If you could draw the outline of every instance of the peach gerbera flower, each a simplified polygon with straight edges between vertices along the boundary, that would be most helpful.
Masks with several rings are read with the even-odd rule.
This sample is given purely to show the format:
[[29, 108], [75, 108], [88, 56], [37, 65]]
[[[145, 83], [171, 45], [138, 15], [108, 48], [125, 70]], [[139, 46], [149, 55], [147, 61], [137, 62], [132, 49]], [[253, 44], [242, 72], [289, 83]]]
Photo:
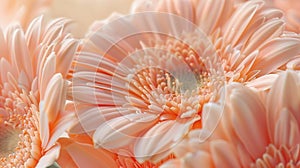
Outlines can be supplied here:
[[64, 19], [58, 19], [46, 25], [42, 21], [42, 16], [33, 20], [25, 32], [19, 25], [12, 25], [8, 26], [5, 32], [0, 29], [0, 51], [1, 55], [0, 60], [0, 125], [1, 129], [0, 140], [0, 167], [46, 167], [52, 164], [58, 156], [60, 147], [56, 142], [59, 137], [72, 123], [74, 116], [73, 114], [69, 114], [65, 111], [66, 93], [67, 84], [65, 80], [75, 51], [77, 47], [77, 41], [70, 36], [66, 30], [69, 22]]
[[[240, 84], [233, 84], [228, 86], [226, 90], [226, 102], [224, 114], [219, 126], [218, 126], [210, 140], [202, 144], [198, 143], [198, 136], [201, 131], [197, 130], [190, 135], [190, 139], [180, 145], [176, 153], [180, 159], [174, 160], [164, 164], [162, 167], [192, 167], [200, 165], [204, 167], [269, 167], [300, 167], [300, 114], [299, 110], [300, 104], [299, 98], [300, 94], [300, 77], [299, 73], [291, 71], [285, 71], [278, 77], [268, 93], [260, 94]], [[220, 112], [220, 106], [216, 103], [211, 103], [206, 105], [205, 110], [212, 115]], [[208, 126], [213, 118], [210, 118], [203, 123]]]
[[[300, 41], [297, 37], [286, 36], [284, 32], [284, 22], [281, 11], [266, 8], [263, 1], [258, 0], [235, 4], [231, 1], [223, 1], [216, 3], [212, 1], [141, 1], [135, 4], [134, 11], [153, 11], [155, 12], [135, 13], [129, 16], [114, 16], [105, 21], [101, 21], [91, 28], [92, 32], [88, 36], [83, 47], [74, 64], [71, 93], [77, 105], [79, 123], [71, 129], [71, 134], [82, 134], [86, 133], [92, 137], [95, 147], [100, 147], [118, 153], [125, 150], [128, 157], [134, 157], [141, 163], [145, 161], [158, 162], [169, 155], [172, 148], [180, 142], [191, 130], [202, 127], [201, 121], [203, 104], [221, 97], [218, 93], [225, 81], [229, 82], [238, 81], [262, 89], [270, 88], [270, 83], [278, 76], [273, 74], [300, 52]], [[210, 129], [205, 131], [211, 131], [218, 121], [215, 121]]]
[[32, 19], [33, 19], [44, 12], [47, 7], [49, 7], [52, 0], [21, 0], [23, 1], [17, 0], [1, 0], [0, 3], [0, 27], [4, 28], [13, 22], [19, 22], [23, 28], [26, 28], [30, 23]]
[[[149, 13], [125, 16], [113, 21], [89, 36], [74, 63], [71, 93], [77, 105], [77, 111], [80, 123], [71, 129], [71, 134], [80, 134], [86, 132], [93, 137], [94, 146], [107, 149], [120, 155], [125, 153], [126, 157], [133, 157], [142, 163], [147, 160], [158, 162], [169, 155], [169, 150], [183, 138], [189, 130], [200, 125], [200, 115], [203, 103], [209, 101], [213, 96], [218, 97], [214, 94], [224, 83], [224, 79], [217, 57], [213, 57], [215, 53], [211, 43], [192, 23], [185, 19], [174, 15]], [[117, 29], [124, 26], [132, 27], [137, 23], [148, 21], [153, 22], [158, 19], [161, 23], [175, 21], [184, 26], [179, 26], [172, 31], [170, 26], [163, 27], [153, 30], [151, 26], [147, 25], [131, 29]], [[120, 154], [119, 151], [128, 151]], [[156, 142], [163, 141], [163, 143]]]

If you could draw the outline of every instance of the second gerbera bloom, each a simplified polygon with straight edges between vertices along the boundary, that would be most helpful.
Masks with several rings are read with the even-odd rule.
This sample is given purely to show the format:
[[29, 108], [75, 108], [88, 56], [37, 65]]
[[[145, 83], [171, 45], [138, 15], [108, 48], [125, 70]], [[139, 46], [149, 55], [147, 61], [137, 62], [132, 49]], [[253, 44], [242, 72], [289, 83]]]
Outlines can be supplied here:
[[[148, 4], [147, 9], [136, 7], [135, 9], [153, 11], [139, 18], [142, 14], [135, 14], [130, 17], [114, 16], [109, 23], [101, 22], [102, 27], [93, 27], [94, 32], [89, 36], [81, 52], [74, 63], [73, 84], [70, 92], [78, 105], [79, 124], [71, 130], [71, 134], [77, 134], [86, 133], [92, 137], [96, 147], [102, 147], [121, 154], [124, 149], [127, 155], [136, 157], [140, 162], [150, 160], [155, 162], [167, 157], [170, 151], [190, 130], [202, 127], [201, 118], [203, 105], [208, 102], [220, 97], [218, 91], [225, 82], [237, 81], [262, 89], [268, 89], [270, 85], [261, 85], [261, 79], [270, 82], [276, 77], [275, 73], [292, 58], [299, 53], [300, 42], [298, 38], [289, 36], [284, 31], [284, 22], [281, 11], [265, 8], [263, 1], [258, 0], [237, 4], [230, 1], [224, 1], [216, 4], [211, 1], [166, 1], [162, 0], [152, 6]], [[156, 12], [170, 12], [166, 18]], [[172, 14], [182, 15], [186, 20], [184, 25], [180, 20], [185, 20]], [[213, 12], [212, 18], [208, 17], [208, 12]], [[218, 120], [215, 120], [211, 127], [215, 126]], [[197, 32], [198, 27], [202, 30]]]
[[1, 130], [0, 139], [0, 153], [1, 167], [42, 167], [49, 166], [58, 158], [60, 146], [56, 141], [60, 136], [72, 123], [74, 115], [69, 114], [65, 111], [66, 103], [66, 94], [67, 86], [66, 77], [75, 52], [76, 51], [78, 42], [67, 33], [66, 28], [68, 21], [64, 19], [58, 19], [48, 24], [42, 23], [42, 16], [33, 20], [25, 32], [19, 25], [12, 25], [8, 26], [6, 31], [0, 30], [0, 73], [0, 126]]

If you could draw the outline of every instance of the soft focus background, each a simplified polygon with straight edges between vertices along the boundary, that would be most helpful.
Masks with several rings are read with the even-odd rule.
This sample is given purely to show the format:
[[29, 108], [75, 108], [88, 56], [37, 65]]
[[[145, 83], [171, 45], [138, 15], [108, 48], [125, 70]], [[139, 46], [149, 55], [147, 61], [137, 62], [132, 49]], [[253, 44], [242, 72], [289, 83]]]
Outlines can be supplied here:
[[75, 21], [73, 33], [78, 37], [82, 37], [90, 25], [94, 20], [104, 19], [114, 12], [118, 12], [123, 14], [127, 14], [130, 10], [130, 6], [133, 0], [53, 0], [51, 5], [45, 16], [47, 20], [52, 19], [58, 17], [67, 17], [72, 19]]

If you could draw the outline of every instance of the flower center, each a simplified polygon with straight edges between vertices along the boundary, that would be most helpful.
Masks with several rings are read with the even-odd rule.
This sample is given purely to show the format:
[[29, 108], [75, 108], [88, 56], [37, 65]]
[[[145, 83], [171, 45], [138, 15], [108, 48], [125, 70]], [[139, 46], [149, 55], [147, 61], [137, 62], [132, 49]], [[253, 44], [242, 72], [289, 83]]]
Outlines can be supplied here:
[[[4, 167], [8, 165], [12, 165], [14, 167], [19, 167], [24, 166], [34, 167], [38, 160], [41, 156], [41, 144], [38, 131], [39, 122], [38, 120], [39, 114], [37, 108], [36, 100], [34, 96], [26, 91], [22, 90], [23, 91], [18, 90], [13, 92], [10, 90], [14, 87], [8, 87], [9, 89], [3, 89], [0, 95], [0, 100], [4, 100], [0, 102], [0, 165]], [[17, 88], [16, 86], [13, 88]]]
[[0, 133], [0, 157], [7, 157], [11, 152], [12, 154], [18, 145], [19, 140], [20, 142], [19, 135], [21, 132], [21, 130], [15, 129], [12, 127], [8, 125], [6, 125], [2, 123], [0, 127], [1, 132]]
[[[122, 75], [126, 82], [125, 87], [128, 92], [123, 101], [126, 102], [123, 107], [135, 107], [138, 112], [154, 114], [160, 116], [160, 121], [169, 120], [176, 120], [180, 122], [185, 122], [191, 119], [200, 117], [203, 104], [211, 100], [218, 90], [224, 83], [225, 78], [222, 78], [222, 72], [214, 64], [216, 60], [213, 49], [203, 42], [191, 34], [184, 34], [182, 40], [175, 39], [171, 37], [163, 37], [163, 40], [159, 40], [149, 44], [143, 44], [142, 49], [132, 53], [118, 64], [119, 68], [113, 73]], [[118, 77], [116, 77], [112, 83], [119, 82]]]
[[[151, 113], [156, 114], [161, 116], [161, 120], [172, 119], [172, 120], [177, 119], [190, 117], [194, 117], [198, 113], [199, 109], [199, 96], [197, 96], [197, 88], [196, 84], [191, 90], [185, 89], [187, 88], [182, 89], [184, 81], [170, 73], [164, 70], [157, 68], [147, 68], [138, 72], [130, 81], [129, 90], [129, 94], [127, 98], [129, 104], [138, 108], [142, 111]], [[185, 93], [192, 92], [187, 95], [184, 95], [184, 91]]]

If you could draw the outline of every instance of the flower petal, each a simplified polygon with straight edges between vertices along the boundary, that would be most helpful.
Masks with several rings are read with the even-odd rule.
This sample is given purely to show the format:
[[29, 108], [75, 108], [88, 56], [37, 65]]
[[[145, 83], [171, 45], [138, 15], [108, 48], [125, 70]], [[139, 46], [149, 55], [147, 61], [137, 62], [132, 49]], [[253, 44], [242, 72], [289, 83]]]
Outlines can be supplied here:
[[9, 72], [15, 75], [17, 74], [16, 70], [12, 68], [11, 64], [4, 58], [1, 58], [0, 61], [0, 74], [1, 74], [0, 78], [3, 83], [8, 82], [8, 72]]
[[3, 58], [8, 60], [9, 61], [10, 61], [10, 57], [9, 56], [11, 55], [9, 55], [7, 43], [6, 43], [3, 30], [2, 29], [0, 25], [0, 47], [1, 45], [0, 49], [1, 57], [5, 57]]
[[[43, 35], [42, 33], [43, 29], [44, 28], [42, 23], [43, 19], [43, 15], [32, 20], [30, 24], [27, 29], [25, 36], [27, 41], [27, 44], [29, 49], [33, 49], [40, 45], [40, 41]], [[35, 54], [33, 53], [32, 53], [30, 54]]]
[[17, 72], [25, 71], [27, 77], [29, 81], [32, 81], [33, 79], [33, 72], [31, 59], [30, 57], [28, 48], [27, 48], [24, 34], [21, 29], [15, 29], [13, 34], [11, 44], [9, 44], [12, 49], [11, 53], [12, 57], [12, 61], [17, 69], [19, 71]]
[[226, 11], [229, 10], [230, 10], [231, 2], [230, 0], [221, 0], [217, 1], [199, 1], [196, 7], [196, 18], [195, 23], [201, 27], [205, 33], [210, 34], [214, 32], [215, 28], [217, 28], [218, 25], [219, 27], [220, 22], [224, 21], [227, 16]]
[[241, 37], [243, 33], [249, 24], [252, 19], [254, 15], [257, 11], [262, 6], [264, 2], [259, 0], [256, 0], [252, 1], [248, 1], [240, 6], [228, 22], [224, 30], [224, 38], [226, 42], [235, 46], [238, 41]]
[[109, 149], [115, 149], [123, 146], [128, 145], [134, 140], [138, 138], [141, 133], [150, 128], [157, 122], [156, 120], [156, 116], [154, 115], [143, 113], [139, 114], [135, 114], [135, 110], [133, 110], [133, 113], [128, 115], [121, 116], [105, 122], [98, 127], [95, 132], [93, 136], [94, 143], [96, 147], [101, 147], [99, 146]]
[[275, 128], [276, 122], [280, 117], [281, 110], [285, 108], [287, 108], [295, 117], [298, 122], [299, 125], [300, 121], [300, 114], [298, 113], [299, 107], [300, 109], [300, 104], [299, 100], [300, 94], [299, 84], [297, 78], [298, 78], [297, 73], [289, 71], [280, 74], [276, 81], [274, 83], [271, 89], [267, 99], [268, 114], [267, 117], [268, 121], [269, 131], [271, 137], [274, 137], [273, 133], [275, 132]]
[[286, 67], [288, 68], [286, 69], [296, 70], [300, 70], [300, 58], [298, 57], [293, 60], [287, 63]]
[[39, 85], [41, 98], [44, 99], [45, 93], [46, 90], [49, 82], [55, 73], [56, 67], [56, 55], [53, 53], [51, 53], [46, 59], [45, 63], [42, 69], [41, 76], [39, 76]]
[[206, 134], [204, 134], [200, 135], [199, 140], [200, 141], [204, 141], [213, 133], [217, 126], [222, 116], [224, 108], [223, 110], [221, 106], [221, 105], [214, 103], [206, 103], [203, 108], [202, 115], [202, 121], [203, 125], [202, 130], [206, 132]]
[[104, 122], [123, 115], [127, 115], [133, 112], [129, 109], [123, 109], [111, 107], [108, 108], [104, 107], [93, 107], [95, 108], [81, 110], [85, 112], [81, 113], [79, 111], [78, 118], [78, 122], [73, 126], [69, 132], [72, 134], [77, 134], [86, 133], [94, 131]]
[[65, 107], [66, 93], [65, 82], [61, 74], [55, 74], [51, 79], [49, 83], [45, 92], [45, 99], [44, 97], [45, 106], [43, 110], [45, 110], [45, 112], [48, 116], [48, 119], [50, 123], [52, 123], [56, 120], [58, 115], [59, 115], [59, 112], [63, 111], [64, 105]]
[[170, 151], [169, 150], [173, 148], [176, 144], [178, 144], [181, 139], [185, 136], [193, 122], [199, 119], [195, 119], [186, 123], [181, 123], [171, 120], [172, 121], [167, 121], [161, 122], [157, 124], [148, 131], [136, 142], [134, 150], [134, 154], [137, 160], [141, 163], [147, 160], [149, 160], [153, 162], [157, 162], [159, 161], [168, 155]]
[[118, 167], [115, 160], [114, 159], [114, 155], [109, 152], [104, 150], [105, 149], [96, 149], [91, 145], [78, 143], [69, 139], [63, 138], [58, 141], [61, 145], [61, 154], [57, 161], [61, 167], [81, 167], [100, 168], [98, 167], [105, 168], [116, 168]]
[[40, 134], [40, 138], [42, 142], [42, 147], [45, 148], [48, 143], [48, 141], [50, 137], [50, 132], [48, 116], [44, 109], [45, 108], [45, 104], [44, 101], [41, 101], [39, 106], [40, 114], [40, 120], [39, 124], [41, 125], [39, 125], [40, 131], [39, 129]]
[[297, 122], [297, 121], [290, 111], [287, 109], [285, 108], [281, 110], [281, 113], [279, 118], [276, 124], [275, 129], [274, 140], [274, 144], [278, 146], [284, 145], [289, 146], [294, 146], [300, 143], [300, 126]]
[[261, 90], [266, 90], [270, 89], [273, 83], [274, 83], [278, 76], [278, 74], [267, 74], [269, 75], [265, 75], [255, 79], [247, 83], [246, 86], [255, 88]]
[[241, 166], [237, 158], [239, 158], [239, 157], [233, 147], [228, 142], [221, 140], [215, 140], [217, 141], [212, 141], [210, 144], [211, 151], [212, 153], [212, 157], [215, 164], [215, 167], [230, 168], [237, 167], [241, 167]]
[[[278, 38], [274, 39], [262, 46], [259, 56], [254, 64], [253, 68], [251, 69], [259, 70], [260, 70], [259, 76], [264, 75], [274, 71], [275, 70], [281, 66], [286, 63], [292, 58], [300, 54], [300, 39], [292, 38], [287, 38]], [[266, 62], [268, 63], [266, 66]]]
[[[235, 129], [236, 135], [247, 149], [249, 153], [253, 158], [257, 158], [264, 153], [265, 149], [264, 147], [268, 145], [269, 141], [268, 140], [268, 134], [266, 122], [266, 111], [263, 105], [258, 96], [250, 90], [247, 87], [242, 90], [236, 91], [231, 93], [230, 100], [232, 107], [233, 112], [231, 116], [234, 129]], [[250, 135], [257, 135], [255, 136], [248, 136]]]
[[60, 150], [60, 145], [55, 145], [57, 146], [54, 146], [49, 150], [40, 158], [38, 164], [37, 162], [36, 168], [44, 168], [49, 166], [52, 165], [59, 156]]
[[72, 60], [73, 62], [73, 58], [75, 55], [76, 50], [77, 52], [78, 45], [78, 41], [73, 39], [68, 39], [64, 40], [60, 49], [57, 54], [58, 55], [57, 62], [57, 67], [56, 72], [62, 73], [63, 77], [66, 77], [68, 73], [71, 66]]
[[281, 34], [282, 34], [284, 26], [284, 21], [280, 19], [274, 19], [264, 24], [254, 32], [248, 40], [245, 45], [246, 46], [243, 50], [244, 53], [250, 53], [250, 51], [254, 51], [255, 49], [259, 49], [262, 44], [268, 41], [268, 40], [278, 36]]
[[169, 161], [168, 161], [159, 167], [162, 168], [183, 168], [184, 166], [184, 161], [181, 159], [173, 159]]
[[207, 152], [203, 151], [199, 151], [197, 152], [192, 154], [188, 154], [185, 159], [185, 165], [186, 163], [187, 167], [191, 167], [195, 168], [199, 166], [200, 164], [201, 166], [202, 167], [206, 167], [206, 168], [210, 167], [214, 167], [214, 166], [211, 155]]
[[51, 136], [48, 143], [46, 148], [44, 149], [47, 150], [53, 146], [59, 138], [61, 136], [62, 136], [65, 131], [66, 131], [74, 124], [75, 120], [75, 114], [72, 114], [72, 113], [68, 115], [63, 117], [58, 120], [50, 131]]

